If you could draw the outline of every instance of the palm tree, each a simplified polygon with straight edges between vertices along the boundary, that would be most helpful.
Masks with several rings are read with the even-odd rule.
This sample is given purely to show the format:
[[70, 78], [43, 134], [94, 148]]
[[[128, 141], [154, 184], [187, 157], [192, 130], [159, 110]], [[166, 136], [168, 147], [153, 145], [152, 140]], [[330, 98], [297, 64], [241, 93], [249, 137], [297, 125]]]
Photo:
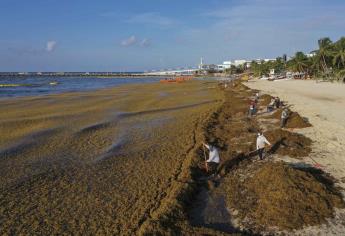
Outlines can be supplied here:
[[315, 56], [316, 62], [322, 70], [323, 72], [327, 72], [328, 71], [328, 67], [327, 62], [329, 58], [329, 57], [332, 53], [332, 42], [329, 37], [325, 37], [318, 40], [318, 43], [319, 49], [313, 52], [317, 54]]
[[338, 69], [345, 68], [345, 37], [343, 37], [337, 41], [334, 45], [333, 63], [333, 65], [337, 66]]
[[313, 56], [308, 58], [309, 69], [309, 73], [314, 75], [316, 78], [317, 76], [320, 72], [320, 64], [318, 59], [316, 55]]
[[226, 71], [226, 73], [230, 74], [230, 75], [238, 73], [237, 72], [237, 67], [233, 65], [231, 65], [229, 69], [228, 67], [225, 71]]
[[310, 66], [309, 63], [308, 57], [302, 52], [296, 52], [294, 58], [289, 61], [289, 66], [293, 71], [302, 73], [307, 72], [308, 72], [309, 66]]
[[278, 73], [279, 73], [285, 70], [286, 68], [286, 66], [284, 61], [282, 57], [278, 57], [277, 56], [276, 61], [272, 62], [272, 66], [270, 67], [274, 68], [275, 72]]
[[257, 61], [253, 60], [251, 63], [250, 69], [254, 74], [256, 76], [262, 76], [269, 73], [269, 70], [267, 62], [266, 62], [262, 60], [259, 64]]
[[261, 76], [260, 67], [260, 65], [254, 60], [251, 62], [250, 69], [252, 71], [255, 76]]

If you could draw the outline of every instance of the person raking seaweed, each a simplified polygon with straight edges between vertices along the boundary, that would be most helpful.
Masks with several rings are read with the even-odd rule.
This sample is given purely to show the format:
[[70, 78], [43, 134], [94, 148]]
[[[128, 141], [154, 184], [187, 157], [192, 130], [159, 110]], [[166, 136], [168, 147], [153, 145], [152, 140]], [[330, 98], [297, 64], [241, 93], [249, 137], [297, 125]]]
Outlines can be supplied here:
[[279, 97], [275, 97], [275, 106], [277, 109], [280, 108], [281, 104], [281, 101]]
[[267, 107], [267, 112], [272, 112], [274, 109], [276, 102], [277, 101], [273, 98], [272, 98], [268, 106]]
[[[214, 145], [208, 144], [207, 144], [203, 142], [204, 147], [206, 147], [209, 151], [209, 157], [205, 162], [207, 172], [209, 173], [211, 177], [215, 177], [217, 172], [218, 167], [220, 162], [220, 159], [218, 150]], [[205, 158], [206, 160], [206, 157]]]
[[256, 142], [258, 155], [259, 155], [260, 160], [263, 160], [266, 143], [267, 144], [270, 146], [271, 146], [271, 144], [266, 138], [261, 131], [260, 133], [259, 131]]
[[280, 126], [281, 128], [285, 127], [287, 120], [289, 116], [289, 111], [286, 107], [282, 112], [281, 117], [281, 122]]
[[248, 112], [248, 116], [251, 117], [256, 114], [256, 109], [257, 111], [256, 107], [256, 103], [255, 100], [252, 100], [250, 104], [249, 110]]
[[259, 94], [260, 93], [255, 93], [254, 98], [255, 103], [257, 104], [259, 101], [259, 97], [260, 99]]

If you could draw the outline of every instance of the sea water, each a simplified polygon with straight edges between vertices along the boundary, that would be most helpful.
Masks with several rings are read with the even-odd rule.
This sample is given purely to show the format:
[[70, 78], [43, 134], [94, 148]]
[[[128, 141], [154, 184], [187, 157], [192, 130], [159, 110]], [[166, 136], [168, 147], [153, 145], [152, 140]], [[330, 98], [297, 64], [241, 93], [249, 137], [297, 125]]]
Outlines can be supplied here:
[[125, 84], [142, 83], [149, 83], [158, 82], [160, 78], [154, 77], [116, 77], [112, 78], [88, 77], [0, 77], [0, 98], [5, 98], [23, 96], [31, 96], [44, 95], [56, 93], [69, 92], [74, 92], [92, 90], [113, 87]]

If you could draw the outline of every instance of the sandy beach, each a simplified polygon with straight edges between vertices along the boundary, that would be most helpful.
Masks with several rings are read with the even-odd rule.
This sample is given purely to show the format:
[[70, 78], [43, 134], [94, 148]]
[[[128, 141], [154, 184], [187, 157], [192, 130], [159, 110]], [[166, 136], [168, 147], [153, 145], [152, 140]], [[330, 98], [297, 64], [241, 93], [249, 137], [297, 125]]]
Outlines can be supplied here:
[[[325, 171], [337, 178], [341, 187], [345, 188], [345, 98], [345, 85], [337, 83], [317, 83], [314, 81], [300, 81], [296, 80], [286, 81], [277, 81], [271, 82], [254, 80], [245, 84], [251, 88], [260, 90], [264, 93], [267, 93], [273, 96], [278, 96], [289, 104], [292, 108], [310, 121], [312, 127], [307, 128], [296, 131], [304, 134], [313, 140], [312, 151], [312, 155], [315, 160], [323, 166]], [[311, 163], [312, 161], [308, 158], [304, 161]]]
[[[237, 82], [229, 84], [227, 88], [215, 81], [191, 81], [180, 84], [135, 84], [94, 91], [0, 100], [0, 234], [90, 234], [113, 235], [231, 235], [262, 234], [303, 235], [327, 234], [340, 235], [344, 230], [344, 202], [338, 187], [344, 187], [344, 162], [342, 158], [344, 121], [342, 108], [344, 97], [341, 86], [307, 81], [267, 82], [252, 82], [246, 83], [251, 89]], [[220, 149], [221, 162], [218, 169], [219, 179], [210, 179], [204, 169], [205, 155], [201, 143], [208, 142]], [[280, 129], [279, 124], [279, 110], [266, 113], [266, 106], [272, 97], [268, 94], [279, 95], [294, 113], [296, 117], [287, 122], [288, 129]], [[257, 159], [255, 141], [259, 131], [263, 131], [272, 144], [264, 160]], [[248, 105], [256, 92], [260, 90], [261, 95], [258, 101], [258, 114], [248, 118]], [[316, 169], [311, 157], [322, 165], [322, 170]]]
[[7, 1], [0, 3], [0, 61], [0, 235], [14, 235], [198, 236], [345, 236], [345, 40], [344, 19], [345, 1], [265, 1], [261, 0], [233, 1], [220, 0], [212, 1], [20, 1]]

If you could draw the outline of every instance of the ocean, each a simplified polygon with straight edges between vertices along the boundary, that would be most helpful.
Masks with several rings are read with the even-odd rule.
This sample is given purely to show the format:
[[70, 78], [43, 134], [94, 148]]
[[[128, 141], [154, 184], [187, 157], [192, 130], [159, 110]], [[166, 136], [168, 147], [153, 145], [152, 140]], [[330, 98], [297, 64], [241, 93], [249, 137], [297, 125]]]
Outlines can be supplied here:
[[0, 78], [0, 98], [5, 98], [25, 96], [32, 96], [53, 94], [67, 92], [75, 92], [99, 89], [118, 86], [123, 84], [144, 83], [149, 83], [158, 82], [161, 78], [153, 77], [117, 77], [111, 78], [89, 77], [7, 77]]

